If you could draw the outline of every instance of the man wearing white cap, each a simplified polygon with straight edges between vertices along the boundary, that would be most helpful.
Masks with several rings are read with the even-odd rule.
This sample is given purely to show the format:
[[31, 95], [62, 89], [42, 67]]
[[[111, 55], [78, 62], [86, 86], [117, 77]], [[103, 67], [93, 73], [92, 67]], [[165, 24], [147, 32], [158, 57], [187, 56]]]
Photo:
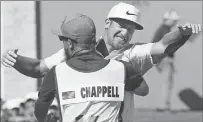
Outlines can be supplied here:
[[[169, 70], [168, 77], [168, 81], [164, 82], [163, 87], [163, 96], [160, 98], [163, 98], [164, 103], [159, 106], [158, 110], [170, 110], [171, 107], [170, 100], [173, 86], [175, 69], [174, 62], [175, 57], [174, 53], [170, 53], [169, 55], [156, 65], [157, 70], [161, 73], [164, 68], [164, 66], [168, 66]], [[152, 40], [152, 43], [155, 43], [161, 40], [161, 37], [162, 39], [164, 35], [170, 32], [171, 32], [171, 30], [177, 23], [180, 18], [181, 17], [177, 15], [176, 11], [172, 10], [165, 12], [164, 14], [162, 23], [156, 31], [154, 36]]]
[[[139, 20], [140, 14], [139, 10], [132, 5], [120, 2], [120, 3], [115, 5], [111, 10], [105, 22], [105, 31], [103, 36], [98, 42], [96, 48], [104, 57], [127, 61], [132, 63], [135, 69], [143, 75], [158, 62], [163, 58], [169, 54], [169, 53], [174, 52], [178, 49], [187, 41], [191, 34], [200, 32], [201, 28], [199, 24], [185, 24], [187, 25], [177, 27], [174, 31], [165, 35], [160, 41], [156, 43], [152, 43], [136, 45], [129, 44], [130, 41], [135, 30], [142, 30], [143, 26], [138, 22]], [[7, 52], [3, 59], [7, 59], [2, 62], [7, 66], [14, 66], [17, 70], [26, 75], [34, 77], [38, 77], [42, 76], [52, 67], [64, 61], [66, 58], [64, 55], [64, 51], [63, 49], [55, 54], [43, 60], [29, 59], [31, 58], [24, 57], [14, 54], [14, 50], [11, 50]], [[138, 91], [140, 87], [145, 86], [146, 88], [146, 83], [142, 82], [139, 88], [136, 90], [133, 84], [127, 85], [126, 86], [124, 98], [124, 106], [123, 111], [120, 112], [120, 115], [122, 115], [123, 122], [133, 122], [134, 120], [133, 116], [134, 104], [134, 93], [143, 93]], [[14, 57], [9, 62], [8, 61], [10, 57]]]

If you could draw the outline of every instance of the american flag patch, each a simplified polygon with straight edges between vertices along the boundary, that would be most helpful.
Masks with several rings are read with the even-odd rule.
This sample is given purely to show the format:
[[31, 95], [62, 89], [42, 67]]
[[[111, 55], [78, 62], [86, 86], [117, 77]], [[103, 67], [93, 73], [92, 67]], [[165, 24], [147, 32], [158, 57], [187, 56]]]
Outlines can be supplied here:
[[65, 92], [62, 92], [62, 98], [63, 100], [67, 99], [71, 99], [75, 98], [75, 91], [69, 91]]

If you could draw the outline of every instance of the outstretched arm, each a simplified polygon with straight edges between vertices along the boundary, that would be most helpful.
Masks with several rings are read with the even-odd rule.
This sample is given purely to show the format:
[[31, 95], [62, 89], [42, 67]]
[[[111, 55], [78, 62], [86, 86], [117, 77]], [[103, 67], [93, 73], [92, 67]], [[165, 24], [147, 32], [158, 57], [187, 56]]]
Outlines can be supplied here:
[[16, 59], [16, 62], [13, 67], [18, 71], [23, 74], [27, 76], [29, 76], [35, 78], [39, 78], [44, 76], [49, 70], [49, 69], [45, 63], [45, 62], [46, 61], [37, 59], [25, 57], [20, 55], [18, 55]]
[[[132, 62], [133, 66], [142, 76], [150, 69], [156, 64], [163, 58], [169, 54], [174, 52], [180, 48], [189, 38], [191, 34], [199, 33], [201, 30], [201, 28], [199, 24], [185, 24], [187, 25], [178, 28], [174, 31], [167, 33], [159, 42], [153, 43], [143, 44], [139, 45], [135, 44], [129, 49], [125, 51], [123, 56], [120, 58], [128, 61], [130, 60]], [[144, 86], [144, 82], [140, 82], [142, 83], [138, 86], [140, 87], [134, 87], [134, 91], [132, 88], [130, 91], [132, 91], [133, 90], [135, 94], [137, 94], [135, 92], [140, 93], [137, 91], [141, 91], [139, 89], [145, 88], [146, 89], [147, 88], [146, 92], [147, 94], [149, 90], [146, 83]], [[140, 86], [143, 84], [144, 87]], [[132, 85], [131, 85], [129, 86], [134, 86]]]
[[181, 46], [185, 44], [185, 43], [189, 38], [192, 34], [197, 34], [201, 32], [201, 26], [198, 24], [190, 24], [188, 23], [183, 26], [180, 26], [176, 28], [177, 29], [173, 31], [168, 33], [158, 42], [154, 44], [153, 45], [151, 48], [151, 53], [152, 59], [154, 64], [158, 63], [160, 60], [169, 54], [174, 52], [178, 50]]
[[30, 77], [37, 78], [43, 77], [49, 70], [50, 69], [54, 66], [64, 61], [66, 57], [65, 58], [65, 54], [64, 49], [59, 50], [58, 52], [47, 58], [41, 60], [32, 58], [26, 57], [19, 55], [17, 55], [17, 51], [13, 49], [5, 52], [2, 58], [2, 64], [7, 67], [13, 67], [18, 71], [23, 74]]

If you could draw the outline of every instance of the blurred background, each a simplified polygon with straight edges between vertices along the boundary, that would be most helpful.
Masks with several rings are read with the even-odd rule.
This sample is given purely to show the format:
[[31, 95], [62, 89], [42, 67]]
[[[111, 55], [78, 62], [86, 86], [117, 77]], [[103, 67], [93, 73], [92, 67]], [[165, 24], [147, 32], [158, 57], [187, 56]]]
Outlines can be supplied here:
[[[112, 6], [119, 2], [117, 1], [45, 1], [41, 2], [27, 1], [1, 1], [1, 56], [7, 49], [18, 48], [19, 50], [18, 54], [34, 58], [44, 58], [51, 55], [62, 48], [62, 44], [55, 35], [51, 34], [51, 28], [56, 23], [62, 20], [66, 14], [70, 12], [77, 13], [82, 13], [88, 15], [94, 20], [97, 30], [97, 38], [103, 35], [104, 29], [104, 22]], [[166, 88], [169, 72], [169, 68], [166, 67], [162, 72], [158, 72], [157, 68], [153, 68], [145, 74], [145, 78], [149, 87], [149, 94], [144, 97], [135, 96], [135, 108], [137, 113], [135, 117], [136, 122], [159, 122], [190, 122], [198, 122], [202, 121], [203, 100], [202, 87], [202, 34], [192, 39], [176, 52], [175, 55], [174, 65], [176, 70], [173, 77], [174, 81], [170, 99], [171, 107], [170, 109], [176, 114], [166, 111], [163, 112], [165, 104]], [[141, 22], [144, 26], [144, 30], [135, 32], [131, 43], [143, 42], [141, 43], [148, 43], [152, 41], [156, 31], [163, 21], [163, 16], [170, 10], [174, 10], [180, 18], [177, 24], [183, 25], [186, 22], [198, 23], [202, 25], [202, 1], [124, 1], [134, 5], [140, 9], [141, 15]], [[7, 110], [5, 113], [10, 116], [19, 115], [27, 116], [28, 119], [19, 119], [19, 121], [36, 121], [30, 111], [33, 111], [33, 106], [28, 103], [33, 104], [37, 97], [37, 90], [41, 83], [41, 79], [35, 79], [27, 77], [19, 73], [14, 69], [10, 68], [6, 68], [1, 65], [1, 98], [2, 110]], [[50, 110], [58, 111], [56, 102]], [[15, 121], [11, 119], [10, 121]]]

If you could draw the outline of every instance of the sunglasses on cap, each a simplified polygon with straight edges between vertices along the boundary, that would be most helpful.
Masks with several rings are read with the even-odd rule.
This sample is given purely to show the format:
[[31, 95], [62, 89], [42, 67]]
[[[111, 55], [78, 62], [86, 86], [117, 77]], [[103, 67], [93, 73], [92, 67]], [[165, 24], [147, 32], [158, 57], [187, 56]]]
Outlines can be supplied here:
[[[58, 36], [60, 41], [68, 40], [68, 39], [72, 41], [73, 42], [78, 43], [78, 42], [67, 37], [63, 36]], [[96, 44], [96, 40], [92, 42], [92, 44]]]
[[69, 40], [74, 41], [72, 42], [79, 43], [77, 41], [67, 38], [69, 37], [62, 36], [58, 36], [60, 40], [60, 41]]

